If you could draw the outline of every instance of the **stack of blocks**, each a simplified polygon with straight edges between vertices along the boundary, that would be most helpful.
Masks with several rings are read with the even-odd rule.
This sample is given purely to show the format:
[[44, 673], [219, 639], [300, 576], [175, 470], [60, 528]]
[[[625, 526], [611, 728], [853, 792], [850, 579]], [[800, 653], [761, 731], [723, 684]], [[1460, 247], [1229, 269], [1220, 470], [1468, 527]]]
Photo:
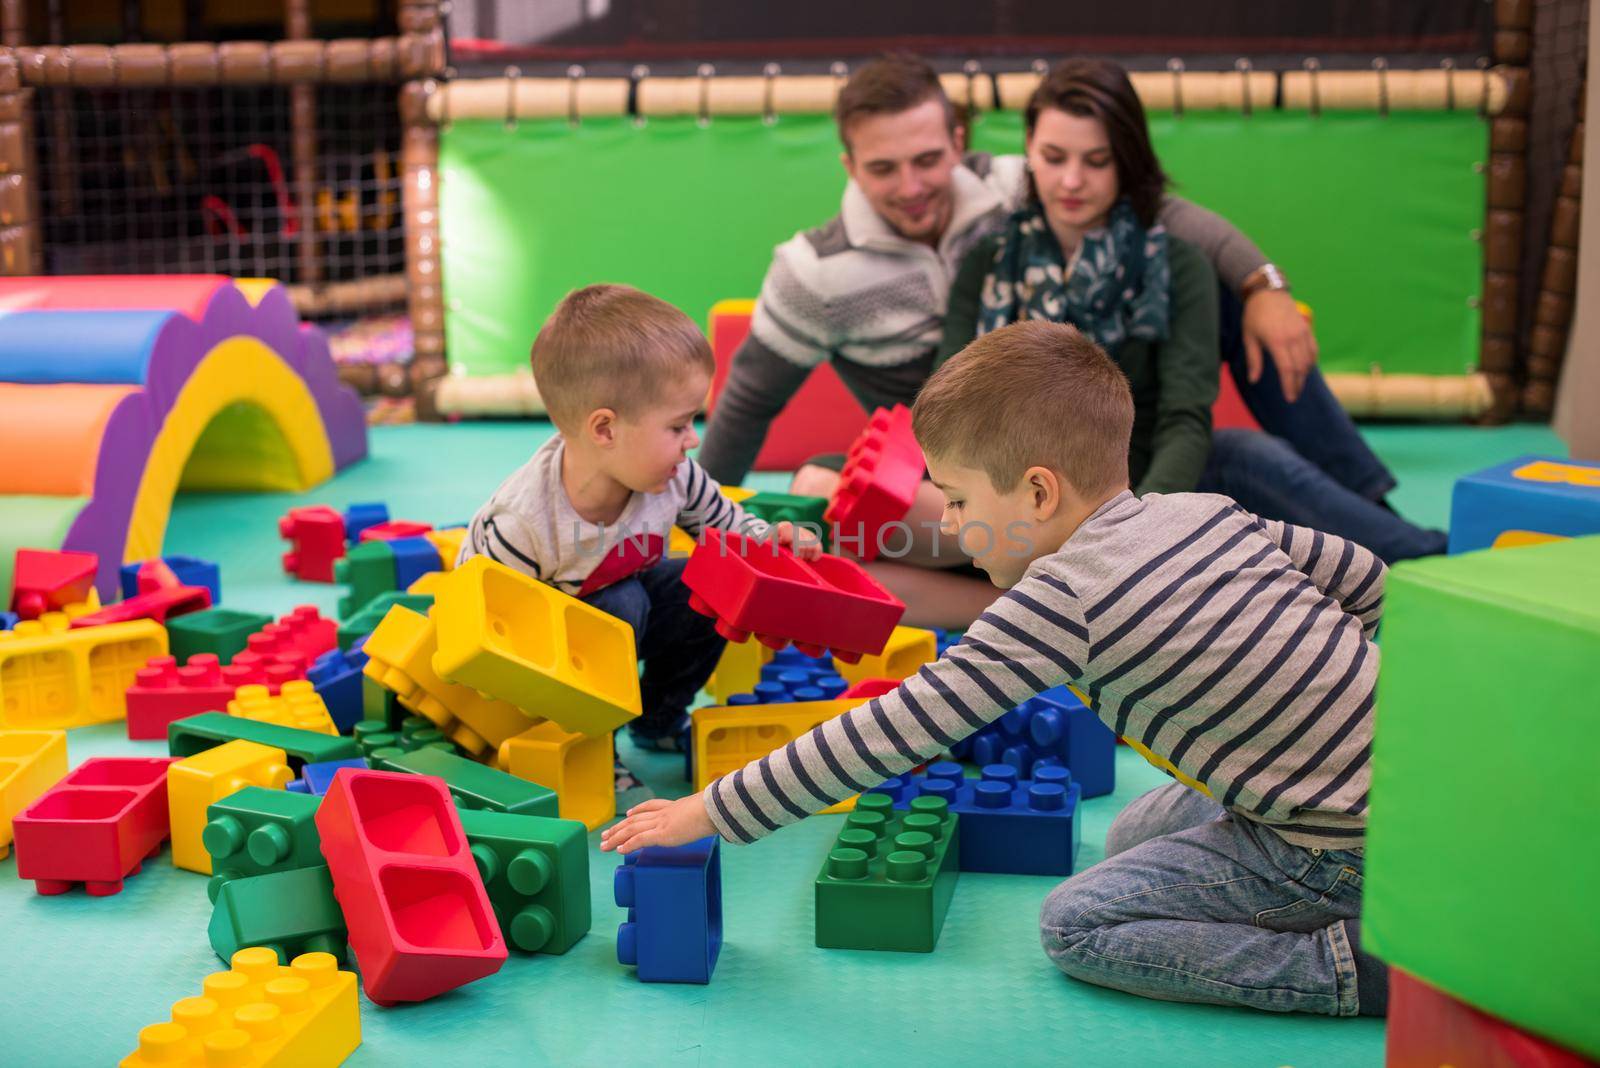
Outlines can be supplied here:
[[627, 909], [627, 920], [618, 927], [617, 958], [622, 965], [636, 967], [639, 981], [652, 982], [709, 983], [722, 945], [722, 897], [719, 838], [712, 836], [678, 847], [645, 847], [626, 856], [614, 873], [613, 896], [617, 906]]

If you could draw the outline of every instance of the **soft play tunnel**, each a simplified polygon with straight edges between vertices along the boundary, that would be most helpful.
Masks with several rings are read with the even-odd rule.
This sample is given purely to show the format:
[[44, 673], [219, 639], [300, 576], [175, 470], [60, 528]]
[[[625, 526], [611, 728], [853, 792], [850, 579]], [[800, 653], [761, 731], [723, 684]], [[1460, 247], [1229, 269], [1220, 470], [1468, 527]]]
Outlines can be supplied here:
[[121, 562], [159, 556], [173, 496], [180, 490], [303, 491], [367, 454], [365, 421], [358, 397], [339, 383], [323, 332], [299, 321], [284, 289], [275, 282], [208, 276], [119, 276], [0, 279], [0, 590], [8, 587], [16, 547], [56, 547], [97, 552], [101, 560], [98, 587], [103, 598], [113, 595]]

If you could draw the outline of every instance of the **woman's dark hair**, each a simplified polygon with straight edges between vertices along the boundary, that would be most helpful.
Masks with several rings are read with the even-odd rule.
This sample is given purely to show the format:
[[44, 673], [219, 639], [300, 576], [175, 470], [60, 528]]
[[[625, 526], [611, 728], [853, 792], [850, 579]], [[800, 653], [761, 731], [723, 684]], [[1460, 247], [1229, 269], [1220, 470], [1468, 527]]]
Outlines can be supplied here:
[[1106, 128], [1116, 169], [1120, 194], [1127, 197], [1143, 225], [1153, 226], [1169, 181], [1151, 144], [1144, 108], [1125, 70], [1113, 61], [1078, 58], [1062, 61], [1047, 74], [1031, 96], [1025, 110], [1025, 128], [1031, 139], [1041, 112], [1051, 108], [1079, 116], [1097, 118]]

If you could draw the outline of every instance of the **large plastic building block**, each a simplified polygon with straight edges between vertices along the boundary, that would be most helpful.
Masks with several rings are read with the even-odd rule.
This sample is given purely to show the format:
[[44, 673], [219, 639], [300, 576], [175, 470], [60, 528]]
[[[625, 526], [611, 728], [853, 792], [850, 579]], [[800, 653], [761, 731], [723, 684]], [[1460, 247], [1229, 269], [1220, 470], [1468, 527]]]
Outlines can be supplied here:
[[282, 655], [296, 652], [308, 663], [337, 645], [337, 625], [335, 621], [323, 618], [315, 606], [301, 604], [279, 620], [268, 624], [247, 640], [247, 649], [265, 655]]
[[347, 767], [361, 769], [368, 768], [365, 758], [352, 758], [344, 760], [322, 762], [304, 765], [301, 771], [301, 777], [287, 785], [288, 790], [311, 795], [320, 796], [325, 794], [333, 779], [339, 770]]
[[[427, 532], [424, 536], [433, 546], [438, 555], [440, 562], [439, 570], [446, 571], [453, 570], [468, 532], [466, 527], [453, 527]], [[409, 587], [411, 583], [404, 584]]]
[[178, 585], [205, 587], [210, 592], [212, 605], [221, 604], [220, 568], [217, 563], [186, 555], [171, 555], [154, 559], [123, 564], [119, 573], [122, 596], [128, 598], [147, 592], [164, 584], [158, 566], [163, 564]]
[[590, 831], [597, 829], [617, 815], [614, 773], [614, 743], [611, 731], [589, 736], [566, 731], [556, 723], [545, 721], [502, 743], [497, 753], [497, 767], [513, 776], [551, 789], [557, 794], [561, 819], [580, 821]]
[[[1377, 686], [1363, 893], [1362, 943], [1372, 953], [1473, 1007], [1600, 1060], [1600, 968], [1600, 923], [1595, 923], [1594, 887], [1600, 884], [1600, 851], [1573, 844], [1595, 841], [1600, 790], [1593, 759], [1600, 746], [1594, 666], [1600, 659], [1600, 537], [1586, 537], [1515, 549], [1408, 561], [1391, 569], [1384, 588], [1383, 663]], [[1492, 804], [1466, 804], [1463, 784], [1503, 783]], [[1507, 923], [1503, 901], [1538, 902], [1523, 922]], [[1508, 681], [1519, 709], [1536, 710], [1532, 729], [1507, 714]]]
[[397, 589], [395, 556], [387, 541], [362, 541], [351, 547], [350, 551], [335, 564], [333, 571], [336, 581], [348, 587], [348, 592], [338, 601], [338, 614], [340, 619], [347, 619], [359, 612], [377, 595]]
[[503, 934], [511, 948], [525, 952], [564, 953], [591, 929], [591, 910], [586, 829], [576, 821], [487, 811], [462, 811], [459, 815], [474, 859]]
[[646, 847], [628, 855], [614, 873], [614, 903], [628, 910], [627, 920], [617, 928], [617, 953], [619, 964], [636, 967], [638, 980], [648, 982], [708, 983], [719, 957], [723, 937], [722, 896], [719, 839], [715, 835], [679, 847]]
[[93, 553], [22, 548], [16, 551], [13, 569], [13, 582], [10, 606], [20, 619], [35, 620], [45, 613], [64, 610], [67, 605], [87, 601], [93, 589], [99, 564], [98, 555]]
[[373, 632], [393, 605], [400, 604], [418, 614], [425, 615], [431, 610], [434, 600], [431, 594], [415, 594], [400, 590], [389, 590], [377, 595], [357, 613], [341, 622], [337, 631], [337, 644], [340, 649], [348, 651]]
[[167, 653], [166, 631], [151, 619], [72, 630], [65, 615], [49, 612], [39, 619], [20, 622], [14, 630], [0, 632], [0, 729], [57, 729], [123, 719], [126, 713], [125, 692], [149, 658]]
[[240, 686], [233, 701], [228, 702], [227, 711], [230, 716], [326, 735], [338, 735], [338, 731], [311, 682], [303, 679], [285, 683], [278, 697], [271, 695], [265, 686]]
[[220, 710], [178, 720], [169, 725], [167, 735], [170, 755], [181, 758], [190, 757], [238, 738], [282, 750], [287, 754], [291, 768], [298, 768], [305, 764], [357, 758], [361, 755], [355, 739], [318, 733], [230, 716]]
[[227, 960], [240, 949], [258, 945], [273, 950], [280, 964], [306, 952], [324, 952], [343, 960], [348, 936], [346, 924], [335, 895], [329, 871], [319, 853], [316, 864], [230, 880], [218, 889], [208, 930], [209, 943], [220, 958]]
[[1385, 1055], [1385, 1068], [1439, 1068], [1442, 1064], [1458, 1068], [1593, 1068], [1595, 1062], [1477, 1010], [1396, 968], [1390, 970]]
[[14, 818], [18, 877], [33, 880], [40, 895], [62, 894], [79, 882], [91, 896], [103, 896], [120, 892], [126, 876], [140, 872], [143, 861], [156, 855], [169, 834], [167, 775], [171, 758], [105, 757], [88, 759]]
[[345, 556], [346, 546], [344, 522], [339, 513], [326, 506], [293, 507], [278, 523], [280, 536], [291, 542], [291, 550], [282, 555], [282, 565], [285, 572], [305, 581], [334, 582], [336, 561]]
[[1021, 778], [1035, 778], [1040, 766], [1066, 766], [1085, 799], [1112, 793], [1115, 783], [1115, 735], [1068, 687], [1057, 687], [1032, 697], [950, 748], [954, 757], [981, 765], [1004, 764], [1014, 767]]
[[455, 807], [442, 781], [430, 776], [350, 770], [338, 773], [315, 818], [368, 998], [380, 1005], [425, 1000], [498, 971], [509, 955]]
[[[836, 549], [849, 552], [863, 561], [873, 560], [896, 543], [894, 524], [901, 523], [911, 508], [925, 471], [925, 459], [912, 431], [910, 409], [901, 404], [889, 409], [877, 409], [850, 448], [825, 514]], [[909, 544], [909, 531], [901, 531], [906, 540], [900, 544]]]
[[556, 722], [568, 730], [594, 735], [618, 727], [641, 714], [634, 635], [630, 626], [611, 615], [480, 554], [440, 578], [432, 615], [438, 622], [438, 648], [432, 664], [441, 677], [472, 688]]
[[388, 521], [389, 517], [387, 505], [381, 502], [351, 503], [346, 507], [342, 515], [344, 523], [345, 537], [349, 543], [354, 544], [360, 540], [361, 533], [368, 528]]
[[829, 948], [930, 952], [935, 948], [956, 882], [961, 836], [958, 821], [943, 798], [928, 796], [913, 798], [907, 811], [896, 811], [888, 794], [862, 794], [828, 855], [815, 884], [816, 946]]
[[848, 663], [882, 651], [904, 611], [904, 605], [851, 560], [825, 554], [805, 562], [772, 541], [759, 542], [739, 534], [706, 527], [682, 577], [691, 590], [690, 607], [717, 620], [716, 629], [730, 641], [741, 642], [753, 636], [775, 649], [793, 642], [798, 649], [814, 656], [829, 648], [836, 658]]
[[933, 631], [905, 626], [896, 626], [880, 654], [863, 657], [853, 663], [840, 661], [836, 663], [837, 673], [851, 684], [867, 678], [904, 679], [914, 674], [924, 665], [936, 661], [938, 657], [936, 637]]
[[273, 621], [270, 615], [227, 608], [214, 607], [170, 619], [167, 624], [171, 654], [181, 662], [203, 653], [213, 654], [225, 665], [246, 648], [248, 637]]
[[320, 802], [316, 796], [251, 785], [208, 805], [201, 841], [212, 861], [213, 874], [208, 886], [208, 896], [214, 903], [221, 888], [233, 879], [322, 864], [322, 859], [314, 817]]
[[365, 528], [358, 539], [362, 542], [379, 541], [391, 541], [401, 539], [421, 537], [434, 529], [430, 523], [408, 520], [391, 519]]
[[864, 678], [849, 687], [839, 695], [840, 699], [852, 700], [858, 702], [865, 702], [873, 698], [878, 697], [897, 689], [903, 680], [880, 678]]
[[429, 537], [417, 536], [412, 537], [389, 539], [389, 546], [395, 557], [396, 586], [403, 589], [408, 588], [425, 574], [444, 570], [439, 552]]
[[740, 502], [745, 511], [772, 524], [786, 522], [809, 525], [820, 530], [824, 527], [828, 502], [826, 498], [765, 491], [752, 494]]
[[146, 619], [162, 624], [169, 618], [209, 608], [211, 604], [211, 594], [207, 588], [195, 586], [166, 586], [142, 593], [118, 603], [72, 618], [71, 623], [72, 628], [98, 627], [110, 624]]
[[67, 774], [67, 754], [66, 735], [64, 731], [0, 731], [0, 860], [10, 856], [13, 818]]
[[362, 685], [363, 676], [362, 671], [368, 659], [364, 651], [356, 650], [348, 652], [332, 649], [319, 656], [308, 671], [307, 676], [339, 731], [346, 732], [364, 717]]
[[1600, 534], [1600, 463], [1524, 456], [1458, 479], [1452, 494], [1449, 552], [1453, 554], [1481, 549], [1528, 545], [1557, 539]]
[[225, 709], [240, 684], [249, 684], [238, 677], [242, 674], [253, 677], [259, 673], [239, 669], [224, 669], [213, 654], [204, 653], [192, 656], [182, 668], [172, 656], [151, 658], [135, 675], [135, 682], [126, 691], [127, 737], [137, 740], [158, 740], [167, 737], [168, 726], [175, 720], [205, 712]]
[[960, 763], [939, 762], [929, 765], [925, 776], [892, 778], [870, 792], [891, 796], [898, 808], [907, 807], [913, 798], [923, 796], [942, 798], [960, 819], [962, 829], [959, 860], [960, 871], [1011, 874], [1072, 875], [1082, 830], [1076, 812], [1081, 790], [1065, 767], [1040, 765], [1033, 780], [1020, 780], [1015, 769], [1004, 764], [986, 766], [978, 779], [965, 778]]
[[177, 761], [169, 768], [167, 792], [173, 848], [172, 857], [175, 866], [207, 875], [213, 874], [212, 859], [203, 841], [209, 807], [215, 802], [230, 796], [250, 784], [281, 790], [292, 777], [284, 751], [249, 741], [234, 740]]
[[[714, 779], [743, 767], [749, 762], [778, 749], [823, 723], [855, 708], [860, 702], [841, 700], [696, 708], [692, 716], [693, 771], [697, 790], [702, 790]], [[855, 799], [851, 798], [822, 811], [828, 813], [847, 811], [854, 807]]]
[[389, 771], [431, 776], [442, 779], [460, 809], [486, 810], [556, 818], [560, 811], [555, 790], [430, 746], [375, 759], [375, 765]]
[[363, 670], [366, 677], [394, 692], [401, 705], [428, 718], [451, 740], [475, 757], [484, 754], [504, 741], [524, 731], [537, 720], [508, 702], [487, 696], [475, 689], [443, 680], [435, 670], [436, 652], [440, 632], [431, 616], [423, 616], [396, 604], [362, 647], [369, 658]]
[[201, 996], [185, 998], [173, 1004], [171, 1020], [141, 1028], [138, 1049], [120, 1062], [120, 1068], [209, 1068], [226, 1064], [249, 1068], [336, 1068], [361, 1044], [356, 975], [338, 969], [338, 959], [327, 953], [306, 953], [283, 967], [271, 947], [255, 946], [233, 953], [230, 971], [211, 974], [204, 980]]

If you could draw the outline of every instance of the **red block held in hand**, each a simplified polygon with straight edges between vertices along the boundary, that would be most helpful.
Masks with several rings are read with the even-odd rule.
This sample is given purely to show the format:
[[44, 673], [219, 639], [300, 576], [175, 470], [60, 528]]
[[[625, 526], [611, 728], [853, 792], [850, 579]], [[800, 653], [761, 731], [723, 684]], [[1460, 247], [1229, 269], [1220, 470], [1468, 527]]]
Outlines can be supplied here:
[[279, 520], [280, 536], [293, 544], [291, 550], [282, 556], [282, 565], [285, 572], [305, 581], [334, 582], [334, 561], [344, 556], [346, 545], [344, 520], [340, 513], [327, 506], [295, 507]]
[[13, 822], [18, 877], [34, 880], [39, 895], [60, 895], [79, 882], [92, 897], [120, 893], [126, 876], [141, 871], [143, 861], [156, 855], [170, 834], [166, 776], [173, 758], [90, 758], [18, 815]]
[[13, 570], [13, 590], [10, 609], [23, 619], [36, 619], [45, 612], [61, 610], [67, 605], [86, 601], [93, 587], [98, 567], [98, 557], [95, 553], [45, 550], [23, 548], [16, 551]]
[[824, 518], [832, 527], [835, 548], [848, 547], [863, 561], [874, 560], [884, 548], [886, 528], [903, 520], [910, 510], [923, 477], [926, 460], [912, 432], [910, 408], [898, 404], [891, 409], [878, 409], [850, 448]]

